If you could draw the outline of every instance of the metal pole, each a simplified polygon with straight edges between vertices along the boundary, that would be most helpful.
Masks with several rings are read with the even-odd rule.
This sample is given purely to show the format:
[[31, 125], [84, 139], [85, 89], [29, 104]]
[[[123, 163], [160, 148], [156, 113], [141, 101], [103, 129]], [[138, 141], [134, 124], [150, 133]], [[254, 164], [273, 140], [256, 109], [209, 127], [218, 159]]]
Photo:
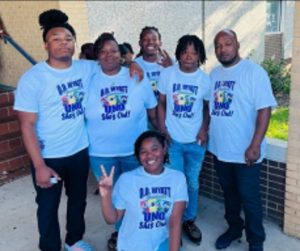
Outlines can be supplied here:
[[9, 36], [5, 35], [3, 37], [5, 43], [9, 43], [20, 53], [33, 65], [37, 64], [36, 60], [33, 59], [24, 49], [13, 40], [14, 39]]

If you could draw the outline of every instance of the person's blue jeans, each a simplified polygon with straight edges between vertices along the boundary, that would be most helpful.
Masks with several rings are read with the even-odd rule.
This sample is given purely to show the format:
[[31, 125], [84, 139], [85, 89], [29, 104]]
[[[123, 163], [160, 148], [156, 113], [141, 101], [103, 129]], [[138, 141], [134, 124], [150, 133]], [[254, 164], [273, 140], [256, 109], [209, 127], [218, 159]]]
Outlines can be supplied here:
[[[90, 156], [90, 161], [91, 169], [93, 173], [97, 180], [98, 182], [102, 175], [100, 167], [100, 165], [103, 165], [108, 175], [110, 174], [112, 166], [114, 166], [115, 170], [114, 174], [113, 181], [114, 184], [122, 173], [133, 170], [139, 166], [139, 163], [134, 155], [129, 155], [131, 156], [115, 157], [100, 157]], [[116, 231], [120, 228], [121, 224], [121, 220], [115, 224]]]
[[183, 221], [190, 220], [195, 220], [197, 215], [198, 206], [199, 188], [199, 175], [202, 168], [202, 164], [205, 154], [206, 149], [200, 145], [195, 142], [191, 143], [181, 143], [176, 141], [172, 138], [172, 142], [169, 147], [170, 168], [181, 171], [185, 174], [187, 180], [189, 201], [187, 207], [184, 212]]
[[[246, 237], [249, 244], [261, 244], [265, 239], [265, 233], [263, 225], [263, 214], [260, 190], [260, 182], [259, 178], [261, 166], [261, 163], [255, 164], [249, 167], [245, 164], [224, 162], [220, 161], [214, 156], [214, 164], [219, 180], [219, 181], [224, 193], [225, 211], [225, 218], [229, 226], [232, 231], [241, 231], [245, 225]], [[242, 207], [245, 215], [245, 224], [240, 215]]]
[[[157, 250], [158, 251], [169, 251], [170, 249], [169, 242], [169, 238], [167, 239], [163, 242], [162, 242]], [[179, 251], [183, 251], [184, 250], [180, 247]]]
[[97, 180], [98, 182], [102, 175], [100, 167], [100, 165], [103, 165], [108, 175], [110, 172], [113, 165], [115, 168], [114, 179], [114, 183], [115, 183], [121, 174], [125, 172], [130, 171], [138, 167], [139, 165], [138, 161], [134, 155], [129, 155], [131, 156], [115, 157], [100, 157], [90, 156], [90, 161], [91, 169], [93, 173]]

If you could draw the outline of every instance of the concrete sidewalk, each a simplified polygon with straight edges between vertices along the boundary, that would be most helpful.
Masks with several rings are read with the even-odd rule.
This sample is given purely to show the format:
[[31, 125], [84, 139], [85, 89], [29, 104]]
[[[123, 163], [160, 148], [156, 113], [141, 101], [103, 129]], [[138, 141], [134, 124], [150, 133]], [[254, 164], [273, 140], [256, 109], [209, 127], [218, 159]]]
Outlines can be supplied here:
[[[0, 251], [37, 251], [38, 236], [36, 220], [36, 205], [34, 200], [35, 194], [30, 176], [26, 176], [15, 181], [4, 185], [0, 187], [0, 215], [1, 219], [0, 238]], [[183, 242], [184, 251], [215, 251], [214, 244], [215, 240], [226, 228], [225, 222], [223, 218], [224, 213], [222, 204], [201, 196], [200, 201], [199, 215], [197, 224], [201, 229], [203, 233], [203, 241], [199, 247], [191, 243], [184, 237]], [[86, 214], [86, 229], [85, 240], [92, 244], [97, 251], [106, 251], [106, 242], [114, 227], [106, 225], [101, 216], [99, 196], [93, 195], [96, 185], [94, 179], [90, 176], [88, 191], [88, 200]], [[286, 235], [282, 232], [281, 228], [272, 222], [266, 221], [265, 223], [267, 238], [265, 245], [265, 251], [300, 251], [300, 240]], [[248, 246], [244, 236], [241, 243], [235, 242], [225, 250], [232, 251], [248, 251]], [[66, 233], [64, 229], [65, 223], [64, 217], [65, 213], [65, 196], [63, 196], [61, 203], [60, 213], [62, 236]]]

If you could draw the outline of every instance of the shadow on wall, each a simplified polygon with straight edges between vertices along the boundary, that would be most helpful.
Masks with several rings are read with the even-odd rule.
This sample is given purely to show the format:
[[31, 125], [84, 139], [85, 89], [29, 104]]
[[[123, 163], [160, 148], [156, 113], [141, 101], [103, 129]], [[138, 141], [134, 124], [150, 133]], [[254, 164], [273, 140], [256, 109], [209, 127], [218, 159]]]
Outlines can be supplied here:
[[209, 57], [209, 68], [216, 65], [217, 61], [214, 55], [214, 49], [213, 40], [216, 33], [221, 29], [228, 28], [235, 30], [237, 34], [240, 45], [240, 53], [243, 58], [246, 58], [253, 49], [257, 52], [253, 60], [259, 62], [263, 60], [264, 50], [264, 40], [266, 16], [266, 3], [263, 1], [239, 1], [221, 2], [215, 1], [211, 3], [206, 3], [206, 18], [205, 16], [206, 24], [206, 46]]
[[188, 34], [196, 34], [203, 39], [202, 28], [204, 24], [205, 36], [205, 43], [208, 57], [207, 68], [210, 68], [217, 63], [214, 55], [213, 44], [213, 38], [218, 30], [229, 27], [235, 30], [241, 43], [241, 53], [243, 57], [247, 56], [251, 50], [256, 49], [258, 57], [263, 56], [264, 40], [264, 32], [266, 16], [266, 7], [265, 2], [255, 1], [216, 1], [204, 2], [205, 24], [202, 23], [202, 2], [193, 1], [185, 2], [176, 1], [172, 2], [131, 2], [127, 1], [121, 2], [98, 2], [88, 1], [87, 6], [90, 33], [93, 41], [102, 31], [114, 31], [119, 42], [127, 41], [134, 46], [135, 51], [139, 50], [138, 42], [141, 29], [145, 26], [154, 26], [158, 27], [162, 35], [162, 40], [163, 46], [173, 58], [177, 41], [182, 35]]

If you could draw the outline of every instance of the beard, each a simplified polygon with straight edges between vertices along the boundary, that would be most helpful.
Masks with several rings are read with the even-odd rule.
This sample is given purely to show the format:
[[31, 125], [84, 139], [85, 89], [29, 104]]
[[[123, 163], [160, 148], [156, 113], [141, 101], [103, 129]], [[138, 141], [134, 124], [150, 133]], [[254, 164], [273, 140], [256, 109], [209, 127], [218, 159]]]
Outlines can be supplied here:
[[230, 59], [224, 60], [226, 59], [222, 60], [222, 58], [218, 58], [218, 60], [224, 67], [228, 67], [234, 65], [239, 62], [240, 58], [240, 57], [237, 53], [237, 55]]

